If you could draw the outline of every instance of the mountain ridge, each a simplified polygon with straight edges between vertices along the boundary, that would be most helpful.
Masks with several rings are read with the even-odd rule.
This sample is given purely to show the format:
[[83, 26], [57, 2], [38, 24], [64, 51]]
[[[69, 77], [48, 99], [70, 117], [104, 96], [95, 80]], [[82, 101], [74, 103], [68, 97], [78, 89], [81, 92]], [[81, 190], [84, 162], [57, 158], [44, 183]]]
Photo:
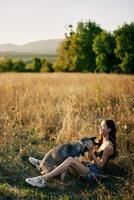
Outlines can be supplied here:
[[64, 39], [50, 39], [48, 40], [42, 40], [30, 42], [23, 45], [19, 45], [10, 43], [0, 44], [0, 53], [10, 53], [14, 52], [18, 53], [35, 54], [42, 54], [55, 55], [56, 53], [56, 51], [58, 47], [63, 40]]

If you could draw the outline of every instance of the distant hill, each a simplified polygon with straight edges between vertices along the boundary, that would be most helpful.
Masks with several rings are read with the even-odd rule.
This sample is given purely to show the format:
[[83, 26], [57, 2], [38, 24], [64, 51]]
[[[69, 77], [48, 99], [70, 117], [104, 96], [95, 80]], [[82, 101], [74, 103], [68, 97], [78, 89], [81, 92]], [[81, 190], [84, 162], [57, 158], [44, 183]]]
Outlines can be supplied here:
[[3, 55], [4, 57], [4, 53], [6, 55], [10, 54], [9, 55], [19, 54], [17, 55], [24, 54], [22, 55], [27, 54], [35, 54], [52, 55], [56, 55], [56, 50], [61, 42], [64, 40], [62, 39], [54, 39], [50, 40], [44, 40], [32, 42], [28, 43], [24, 45], [7, 44], [0, 44], [0, 55]]

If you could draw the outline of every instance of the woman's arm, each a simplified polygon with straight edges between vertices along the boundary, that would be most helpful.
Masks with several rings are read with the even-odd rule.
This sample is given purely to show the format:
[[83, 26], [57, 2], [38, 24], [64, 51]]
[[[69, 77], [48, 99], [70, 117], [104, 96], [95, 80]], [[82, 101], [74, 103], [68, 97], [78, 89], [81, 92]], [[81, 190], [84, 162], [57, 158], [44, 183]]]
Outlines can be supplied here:
[[96, 157], [95, 152], [94, 154], [93, 148], [88, 150], [90, 151], [89, 152], [92, 158], [99, 168], [103, 168], [103, 167], [106, 163], [107, 162], [110, 155], [112, 155], [113, 151], [113, 148], [111, 146], [107, 146], [104, 150], [102, 157], [103, 158]]

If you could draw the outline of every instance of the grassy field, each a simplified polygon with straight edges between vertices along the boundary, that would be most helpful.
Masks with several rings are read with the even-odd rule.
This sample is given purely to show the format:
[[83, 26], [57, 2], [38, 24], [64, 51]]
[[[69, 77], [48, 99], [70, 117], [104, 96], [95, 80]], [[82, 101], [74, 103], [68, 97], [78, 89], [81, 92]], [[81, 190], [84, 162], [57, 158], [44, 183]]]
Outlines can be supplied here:
[[[85, 200], [89, 199], [98, 200], [126, 200], [134, 199], [134, 76], [120, 75], [92, 74], [66, 74], [62, 73], [54, 74], [6, 74], [0, 74], [0, 200], [52, 200], [67, 200], [74, 199]], [[33, 188], [25, 183], [25, 178], [39, 175], [39, 172], [32, 166], [28, 163], [28, 157], [31, 156], [42, 158], [49, 149], [55, 145], [72, 141], [73, 142], [85, 136], [97, 136], [98, 128], [102, 119], [108, 118], [115, 120], [117, 127], [117, 138], [118, 156], [109, 163], [106, 173], [110, 175], [108, 178], [102, 178], [97, 182], [89, 186], [87, 182], [71, 175], [68, 175], [65, 182], [62, 182], [58, 179], [54, 179], [49, 182], [45, 189], [41, 189]]]

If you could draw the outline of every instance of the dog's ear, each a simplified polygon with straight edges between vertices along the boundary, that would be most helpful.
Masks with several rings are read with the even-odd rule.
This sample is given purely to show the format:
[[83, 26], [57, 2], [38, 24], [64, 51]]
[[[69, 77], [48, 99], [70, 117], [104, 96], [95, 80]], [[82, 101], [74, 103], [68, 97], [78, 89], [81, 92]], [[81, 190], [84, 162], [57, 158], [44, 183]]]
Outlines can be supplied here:
[[84, 143], [90, 138], [86, 137], [83, 137], [85, 138], [82, 138], [79, 142], [83, 144]]
[[90, 138], [94, 144], [95, 145], [99, 145], [96, 141], [95, 143], [96, 137], [92, 137]]
[[95, 142], [96, 137], [91, 137], [90, 140], [93, 140], [91, 141]]

